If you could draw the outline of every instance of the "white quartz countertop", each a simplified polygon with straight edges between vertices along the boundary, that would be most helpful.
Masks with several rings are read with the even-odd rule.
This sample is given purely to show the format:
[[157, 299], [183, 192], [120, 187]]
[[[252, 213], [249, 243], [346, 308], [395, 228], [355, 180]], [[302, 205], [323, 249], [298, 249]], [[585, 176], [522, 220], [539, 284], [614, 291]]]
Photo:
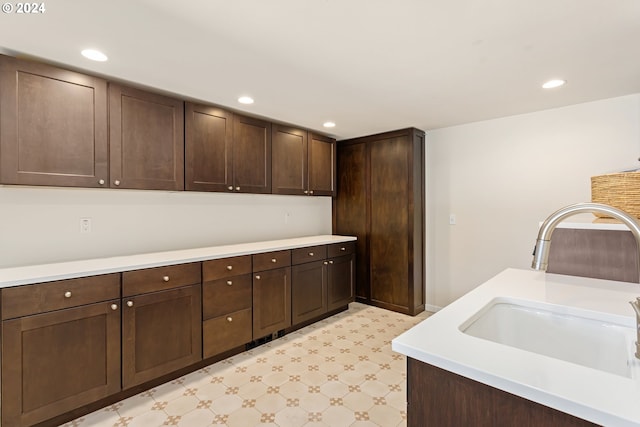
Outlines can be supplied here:
[[81, 277], [171, 265], [259, 253], [313, 246], [354, 241], [356, 237], [332, 235], [319, 235], [313, 236], [237, 244], [131, 255], [36, 265], [0, 269], [0, 288], [5, 287]]
[[[552, 274], [535, 271], [507, 269], [441, 310], [392, 341], [393, 350], [418, 360], [601, 425], [612, 426], [640, 426], [640, 378], [628, 378], [467, 335], [458, 328], [482, 308], [498, 297], [532, 301], [537, 304], [551, 304], [559, 310], [589, 312], [602, 320], [635, 329], [635, 315], [628, 302], [640, 296], [640, 285], [635, 284]], [[633, 366], [640, 362], [631, 357]]]

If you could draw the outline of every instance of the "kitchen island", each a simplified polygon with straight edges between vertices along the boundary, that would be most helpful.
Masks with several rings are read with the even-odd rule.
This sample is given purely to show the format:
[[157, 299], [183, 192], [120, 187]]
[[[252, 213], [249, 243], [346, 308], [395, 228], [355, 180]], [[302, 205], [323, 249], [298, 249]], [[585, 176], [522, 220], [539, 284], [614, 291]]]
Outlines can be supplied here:
[[[635, 332], [635, 316], [628, 302], [640, 296], [640, 286], [636, 284], [553, 274], [525, 270], [507, 269], [392, 341], [392, 349], [408, 357], [408, 426], [427, 425], [442, 416], [469, 417], [465, 420], [479, 426], [498, 420], [502, 424], [535, 425], [528, 419], [533, 413], [548, 412], [547, 425], [589, 425], [640, 426], [640, 361], [633, 356]], [[556, 323], [564, 323], [563, 316], [567, 319], [585, 319], [619, 328], [626, 334], [627, 353], [621, 363], [626, 366], [627, 375], [617, 374], [490, 340], [467, 333], [475, 322], [488, 312], [487, 308], [500, 302], [519, 304], [553, 312], [561, 319]], [[440, 383], [427, 384], [420, 372], [434, 371]], [[448, 389], [453, 384], [462, 384], [446, 401], [439, 391]], [[496, 391], [500, 396], [487, 400], [485, 391]], [[542, 341], [553, 328], [539, 331]], [[526, 410], [511, 411], [519, 405], [529, 406]], [[481, 414], [470, 414], [470, 408], [477, 408]], [[454, 418], [448, 418], [449, 425], [455, 425]], [[504, 322], [495, 326], [510, 326]]]

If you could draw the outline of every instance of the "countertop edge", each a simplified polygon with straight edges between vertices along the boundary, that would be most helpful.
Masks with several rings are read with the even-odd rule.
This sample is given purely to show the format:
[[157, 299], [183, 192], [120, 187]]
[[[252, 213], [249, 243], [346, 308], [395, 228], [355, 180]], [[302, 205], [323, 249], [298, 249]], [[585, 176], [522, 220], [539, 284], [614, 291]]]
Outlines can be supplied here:
[[216, 259], [312, 246], [355, 241], [357, 237], [334, 235], [317, 235], [302, 237], [227, 245], [139, 254], [45, 264], [5, 268], [0, 269], [0, 288], [99, 275], [179, 264], [204, 261]]

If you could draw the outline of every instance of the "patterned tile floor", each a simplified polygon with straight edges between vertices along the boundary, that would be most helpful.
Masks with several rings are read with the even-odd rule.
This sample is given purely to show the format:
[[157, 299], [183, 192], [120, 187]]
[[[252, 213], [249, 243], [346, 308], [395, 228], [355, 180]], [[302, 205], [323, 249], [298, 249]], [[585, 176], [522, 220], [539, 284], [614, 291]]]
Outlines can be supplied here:
[[175, 426], [190, 427], [223, 426], [237, 427], [258, 426], [290, 427], [299, 426], [406, 426], [406, 361], [404, 356], [393, 352], [390, 343], [393, 338], [429, 316], [426, 312], [413, 317], [353, 302], [347, 311], [225, 360], [65, 424], [65, 427], [132, 427]]

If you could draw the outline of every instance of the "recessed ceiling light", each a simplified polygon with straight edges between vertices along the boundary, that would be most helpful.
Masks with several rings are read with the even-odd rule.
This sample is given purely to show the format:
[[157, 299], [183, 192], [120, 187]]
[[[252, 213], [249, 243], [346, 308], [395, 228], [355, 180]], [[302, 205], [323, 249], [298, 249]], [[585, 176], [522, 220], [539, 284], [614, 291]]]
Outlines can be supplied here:
[[86, 49], [81, 52], [82, 55], [91, 60], [102, 62], [107, 61], [108, 57], [103, 53], [97, 50], [93, 49]]
[[242, 96], [238, 98], [238, 102], [244, 104], [252, 104], [254, 103], [254, 99], [248, 96]]
[[322, 125], [327, 128], [332, 128], [336, 126], [337, 125], [333, 122], [329, 121], [326, 122]]
[[546, 82], [542, 85], [543, 88], [548, 89], [556, 88], [564, 85], [567, 81], [559, 79], [554, 79]]

